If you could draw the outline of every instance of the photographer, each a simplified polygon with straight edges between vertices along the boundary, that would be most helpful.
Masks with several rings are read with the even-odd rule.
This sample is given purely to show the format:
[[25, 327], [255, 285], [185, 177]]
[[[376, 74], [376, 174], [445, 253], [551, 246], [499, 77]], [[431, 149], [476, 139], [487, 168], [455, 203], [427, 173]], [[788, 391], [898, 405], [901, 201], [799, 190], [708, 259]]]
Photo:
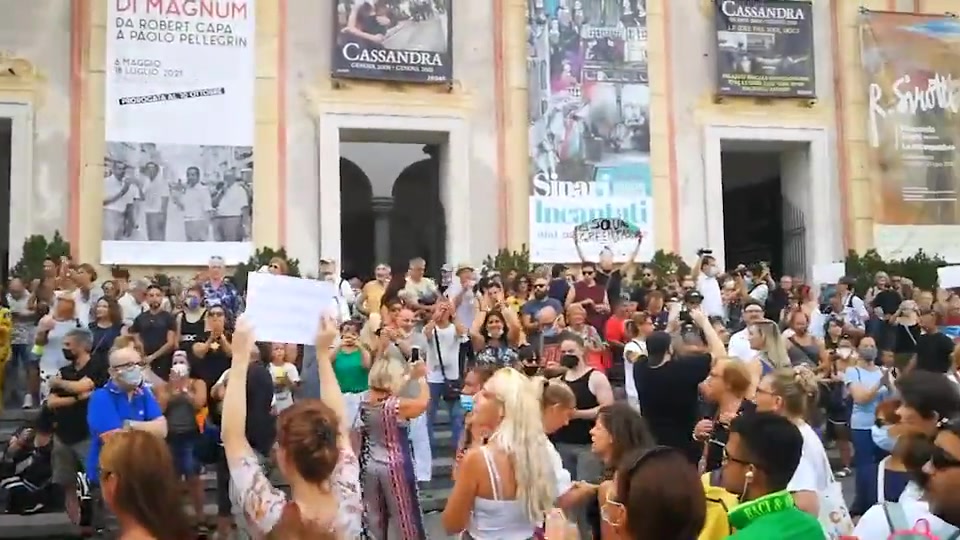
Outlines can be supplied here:
[[[634, 365], [633, 373], [641, 409], [658, 443], [682, 450], [691, 462], [696, 464], [700, 456], [699, 446], [690, 436], [699, 417], [699, 385], [709, 374], [714, 361], [727, 355], [722, 342], [706, 315], [699, 307], [687, 311], [681, 320], [681, 307], [675, 303], [671, 309], [670, 332], [654, 332], [645, 338], [647, 356], [638, 360]], [[684, 344], [683, 340], [705, 342], [706, 346], [699, 344]], [[692, 337], [684, 339], [684, 334]]]
[[703, 307], [707, 315], [723, 317], [725, 313], [718, 280], [720, 273], [716, 260], [712, 255], [712, 250], [706, 249], [701, 249], [697, 251], [698, 259], [693, 268], [693, 277], [696, 281], [696, 287], [703, 298]]

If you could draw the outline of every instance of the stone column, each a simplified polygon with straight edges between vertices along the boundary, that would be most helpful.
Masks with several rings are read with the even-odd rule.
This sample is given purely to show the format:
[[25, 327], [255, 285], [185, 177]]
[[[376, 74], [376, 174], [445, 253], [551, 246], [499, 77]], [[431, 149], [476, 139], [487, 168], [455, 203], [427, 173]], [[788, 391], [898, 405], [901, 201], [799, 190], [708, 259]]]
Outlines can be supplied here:
[[390, 215], [393, 208], [394, 202], [392, 197], [374, 197], [372, 202], [373, 206], [375, 223], [374, 232], [374, 252], [377, 264], [383, 263], [390, 264]]

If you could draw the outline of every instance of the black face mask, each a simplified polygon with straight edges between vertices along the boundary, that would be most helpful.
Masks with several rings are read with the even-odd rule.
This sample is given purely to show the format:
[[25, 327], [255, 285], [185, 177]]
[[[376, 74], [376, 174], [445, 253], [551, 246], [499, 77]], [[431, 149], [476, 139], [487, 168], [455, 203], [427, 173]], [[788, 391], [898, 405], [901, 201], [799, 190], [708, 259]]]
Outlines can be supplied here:
[[572, 369], [577, 367], [580, 363], [580, 359], [576, 355], [570, 354], [566, 354], [561, 356], [560, 360], [560, 364], [564, 367], [568, 369]]
[[530, 377], [536, 376], [540, 369], [538, 365], [523, 365], [523, 370], [524, 374]]
[[62, 353], [64, 357], [67, 361], [73, 362], [77, 359], [77, 355], [71, 350], [66, 348], [62, 348]]

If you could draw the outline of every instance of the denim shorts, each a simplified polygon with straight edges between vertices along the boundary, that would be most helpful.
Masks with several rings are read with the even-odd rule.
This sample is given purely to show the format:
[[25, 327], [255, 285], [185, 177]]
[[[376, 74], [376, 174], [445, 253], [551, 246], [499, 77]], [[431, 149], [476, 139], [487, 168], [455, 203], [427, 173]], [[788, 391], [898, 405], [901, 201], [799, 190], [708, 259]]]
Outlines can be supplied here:
[[195, 476], [199, 474], [201, 470], [201, 465], [195, 454], [197, 442], [195, 438], [187, 438], [167, 441], [172, 455], [175, 468], [178, 476]]

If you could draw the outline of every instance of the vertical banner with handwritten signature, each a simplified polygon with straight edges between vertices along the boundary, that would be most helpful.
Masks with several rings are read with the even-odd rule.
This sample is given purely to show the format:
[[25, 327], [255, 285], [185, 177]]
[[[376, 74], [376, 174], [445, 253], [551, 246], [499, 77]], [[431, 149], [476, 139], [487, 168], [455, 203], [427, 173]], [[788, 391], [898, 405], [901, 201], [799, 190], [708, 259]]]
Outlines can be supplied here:
[[874, 245], [884, 257], [900, 258], [911, 255], [921, 248], [928, 252], [938, 253], [951, 261], [960, 261], [960, 208], [958, 190], [957, 142], [960, 138], [960, 21], [949, 17], [867, 11], [860, 20], [861, 54], [867, 100], [868, 173], [873, 183]]

